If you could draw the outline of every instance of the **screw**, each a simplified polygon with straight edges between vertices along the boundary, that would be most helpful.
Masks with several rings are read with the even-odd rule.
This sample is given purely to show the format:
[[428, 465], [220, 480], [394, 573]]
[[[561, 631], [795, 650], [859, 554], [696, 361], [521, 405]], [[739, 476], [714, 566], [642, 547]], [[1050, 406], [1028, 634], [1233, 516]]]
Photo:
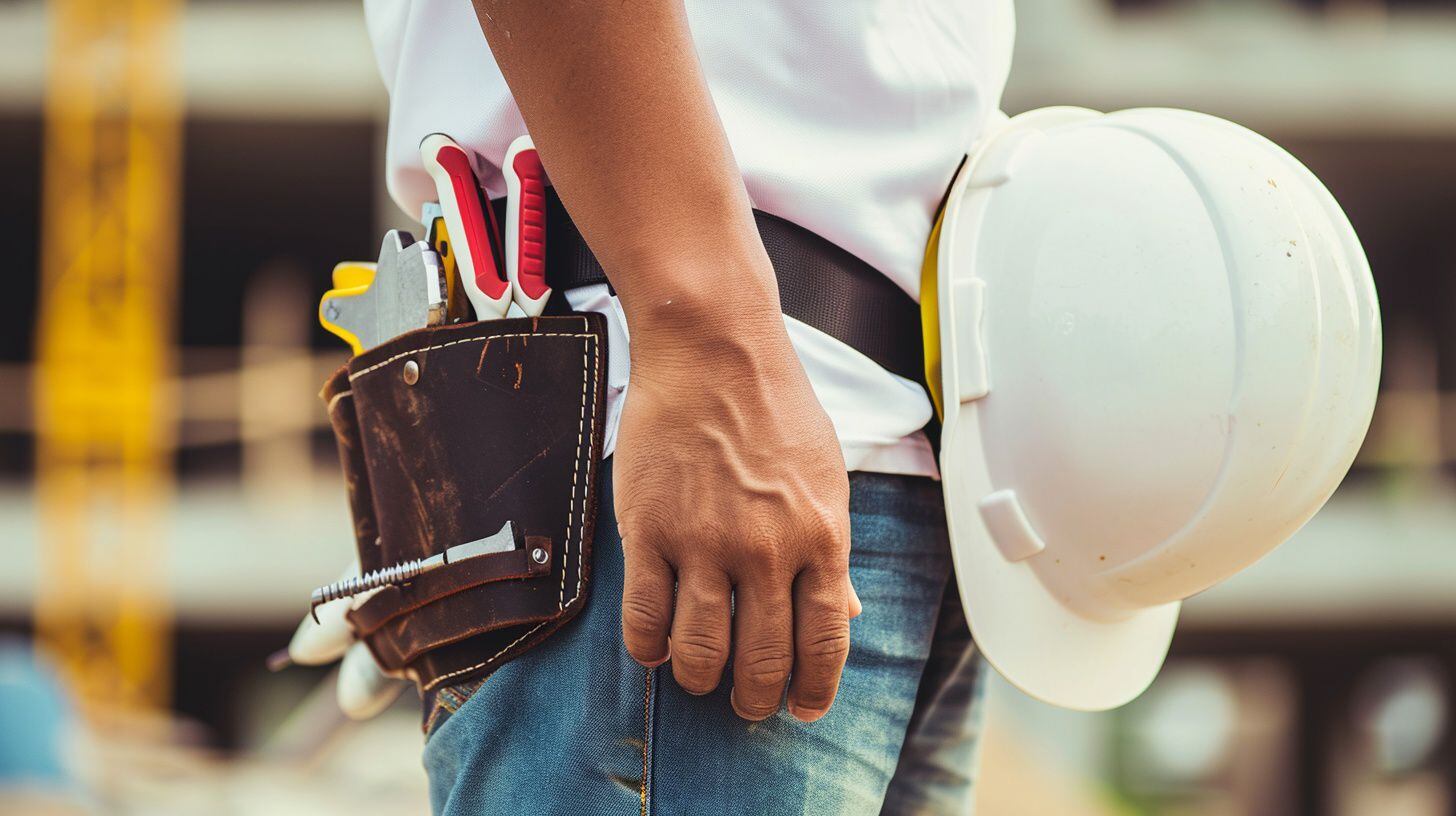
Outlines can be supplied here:
[[414, 360], [409, 360], [404, 364], [402, 375], [405, 383], [412, 386], [418, 382], [420, 374], [419, 364]]
[[545, 564], [549, 557], [544, 548], [536, 547], [531, 551], [531, 557], [534, 562], [538, 564]]

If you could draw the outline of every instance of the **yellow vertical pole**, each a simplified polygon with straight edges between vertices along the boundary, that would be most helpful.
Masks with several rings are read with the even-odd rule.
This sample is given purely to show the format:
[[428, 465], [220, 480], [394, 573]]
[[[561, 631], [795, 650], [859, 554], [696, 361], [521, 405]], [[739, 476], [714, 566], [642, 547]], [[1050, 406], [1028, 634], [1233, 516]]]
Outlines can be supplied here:
[[169, 695], [170, 615], [165, 592], [167, 568], [159, 516], [170, 493], [175, 403], [172, 396], [180, 154], [180, 97], [176, 35], [179, 0], [50, 0], [51, 40], [45, 99], [40, 301], [35, 398], [37, 433], [37, 485], [41, 525], [40, 570], [35, 613], [38, 642], [58, 663], [83, 701], [104, 706], [151, 707], [163, 704]]

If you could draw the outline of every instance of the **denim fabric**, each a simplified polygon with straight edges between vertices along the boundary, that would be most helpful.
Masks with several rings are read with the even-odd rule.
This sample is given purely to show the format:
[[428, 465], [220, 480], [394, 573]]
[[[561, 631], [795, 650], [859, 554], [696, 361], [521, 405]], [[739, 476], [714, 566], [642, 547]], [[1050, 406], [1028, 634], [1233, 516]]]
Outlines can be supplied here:
[[436, 814], [814, 814], [969, 814], [981, 712], [983, 665], [969, 637], [954, 586], [938, 483], [923, 478], [857, 473], [851, 475], [852, 577], [865, 611], [851, 626], [851, 651], [834, 709], [818, 723], [802, 724], [784, 712], [757, 724], [738, 719], [730, 709], [728, 682], [704, 698], [689, 695], [675, 684], [669, 666], [647, 671], [627, 657], [620, 635], [621, 546], [613, 515], [610, 478], [605, 478], [594, 553], [594, 593], [579, 618], [552, 638], [480, 683], [450, 689], [437, 698], [444, 710], [434, 719], [424, 754]]

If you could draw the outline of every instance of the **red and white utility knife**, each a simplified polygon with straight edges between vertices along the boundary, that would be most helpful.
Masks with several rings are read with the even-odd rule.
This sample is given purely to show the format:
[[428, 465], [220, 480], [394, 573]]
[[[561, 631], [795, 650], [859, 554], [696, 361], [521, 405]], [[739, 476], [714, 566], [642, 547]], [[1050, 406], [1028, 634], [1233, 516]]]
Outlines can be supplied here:
[[513, 299], [512, 284], [497, 259], [499, 235], [493, 211], [485, 205], [469, 153], [446, 134], [435, 133], [425, 137], [420, 146], [424, 167], [435, 183], [460, 277], [478, 320], [498, 319], [505, 316]]
[[503, 164], [503, 171], [507, 192], [505, 236], [505, 251], [507, 276], [514, 288], [515, 302], [528, 317], [541, 315], [552, 292], [546, 281], [545, 250], [546, 226], [546, 177], [542, 163], [530, 137], [524, 135], [514, 140], [508, 149]]

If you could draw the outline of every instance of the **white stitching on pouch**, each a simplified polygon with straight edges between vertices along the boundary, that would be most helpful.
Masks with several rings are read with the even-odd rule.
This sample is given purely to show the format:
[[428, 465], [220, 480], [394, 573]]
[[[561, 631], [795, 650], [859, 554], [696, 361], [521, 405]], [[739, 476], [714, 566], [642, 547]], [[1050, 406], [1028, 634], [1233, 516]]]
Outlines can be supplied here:
[[[572, 520], [577, 502], [577, 487], [581, 464], [583, 439], [586, 426], [586, 408], [590, 369], [590, 352], [595, 339], [583, 343], [583, 384], [577, 445], [574, 457], [574, 464], [566, 530], [563, 558], [569, 556]], [[558, 610], [565, 610], [565, 570], [563, 569]], [[580, 595], [581, 579], [581, 553], [584, 548], [580, 543], [578, 549], [578, 578], [575, 594]], [[581, 512], [582, 518], [582, 529], [578, 534], [579, 538], [584, 532], [585, 503], [583, 499]], [[593, 432], [596, 425], [593, 421]]]
[[[516, 333], [462, 338], [445, 343], [401, 352], [357, 372], [351, 373], [348, 378], [351, 383], [356, 379], [408, 356], [426, 351], [435, 350], [465, 343], [486, 341], [492, 339], [500, 339], [520, 337], [574, 337], [583, 338], [596, 336], [589, 333], [541, 333], [524, 332]], [[586, 318], [582, 317], [583, 328], [589, 327]]]
[[[592, 379], [593, 359], [589, 353], [596, 338], [596, 334], [556, 334], [503, 335], [497, 336], [562, 337], [583, 338], [583, 397], [569, 513], [564, 558], [569, 552], [571, 532], [571, 520], [576, 502], [578, 474], [580, 469], [582, 444], [585, 437], [583, 432], [587, 426], [586, 405], [588, 376]], [[538, 631], [552, 620], [547, 620], [539, 623], [493, 655], [482, 662], [438, 676], [422, 687], [423, 692], [432, 690], [444, 681], [483, 667]], [[558, 612], [562, 611], [582, 601], [581, 583], [584, 546], [578, 545], [578, 569], [577, 592], [572, 601], [559, 605]], [[361, 375], [415, 352], [408, 352], [392, 358], [358, 373]], [[594, 404], [590, 419], [590, 436], [594, 436], [599, 414]], [[580, 526], [577, 533], [579, 539], [584, 536], [585, 512], [584, 500]], [[430, 348], [440, 348], [466, 341], [462, 340]], [[564, 569], [562, 579], [562, 599], [564, 599]], [[589, 448], [586, 455], [592, 455]]]

